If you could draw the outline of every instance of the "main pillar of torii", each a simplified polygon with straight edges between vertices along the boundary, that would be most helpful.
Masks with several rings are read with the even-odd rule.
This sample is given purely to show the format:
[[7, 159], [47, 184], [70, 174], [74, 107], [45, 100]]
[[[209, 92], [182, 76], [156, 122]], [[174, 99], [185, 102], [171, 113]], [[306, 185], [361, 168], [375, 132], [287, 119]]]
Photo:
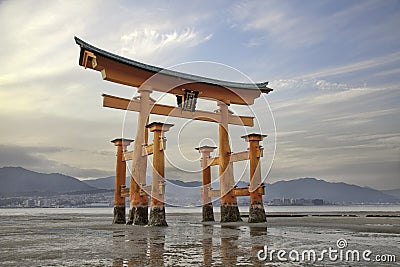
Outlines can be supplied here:
[[235, 185], [233, 171], [233, 166], [230, 162], [231, 151], [229, 142], [228, 121], [229, 115], [228, 104], [221, 101], [218, 102], [219, 110], [221, 117], [219, 125], [219, 172], [220, 182], [221, 202], [220, 206], [221, 212], [221, 222], [232, 222], [241, 221], [239, 210], [237, 204], [237, 198], [233, 190]]
[[130, 208], [128, 224], [143, 225], [148, 224], [148, 197], [147, 192], [142, 193], [142, 186], [146, 184], [147, 155], [143, 155], [143, 150], [146, 146], [148, 142], [148, 130], [146, 126], [148, 122], [148, 118], [150, 113], [150, 93], [152, 92], [150, 88], [138, 88], [140, 103], [140, 108], [138, 116], [137, 131], [134, 146], [132, 160], [132, 169], [130, 179]]

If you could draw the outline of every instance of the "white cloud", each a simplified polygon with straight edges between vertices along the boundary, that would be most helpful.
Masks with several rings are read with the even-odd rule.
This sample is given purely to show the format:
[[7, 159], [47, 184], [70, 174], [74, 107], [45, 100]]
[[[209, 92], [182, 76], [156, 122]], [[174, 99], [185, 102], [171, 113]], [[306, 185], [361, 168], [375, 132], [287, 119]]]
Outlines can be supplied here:
[[366, 180], [356, 180], [362, 177], [369, 180], [370, 186], [377, 186], [378, 182], [374, 181], [373, 176], [379, 166], [389, 166], [390, 170], [381, 173], [381, 178], [394, 184], [395, 180], [394, 167], [400, 161], [399, 125], [392, 122], [400, 113], [397, 103], [400, 96], [400, 92], [396, 86], [384, 87], [359, 86], [349, 83], [332, 82], [327, 80], [309, 79], [272, 80], [271, 86], [276, 89], [269, 97], [271, 105], [277, 125], [278, 140], [276, 157], [271, 175], [273, 179], [298, 176], [326, 177], [330, 179], [341, 175], [350, 180], [352, 176], [355, 184], [363, 184]]
[[130, 33], [122, 35], [121, 39], [122, 41], [122, 47], [121, 51], [122, 55], [140, 60], [150, 61], [165, 62], [171, 58], [171, 54], [177, 53], [181, 57], [183, 52], [189, 50], [203, 42], [210, 40], [213, 34], [211, 34], [204, 36], [193, 29], [187, 29], [180, 31], [175, 30], [168, 32], [160, 31], [156, 29], [148, 28], [141, 28]]
[[372, 75], [377, 76], [383, 76], [396, 75], [400, 75], [400, 68], [394, 68], [396, 69], [391, 69], [383, 71], [378, 72]]
[[393, 114], [400, 114], [400, 108], [392, 108], [390, 109], [384, 109], [371, 111], [365, 112], [358, 112], [356, 113], [354, 112], [350, 114], [345, 115], [327, 119], [325, 121], [330, 122], [334, 121], [359, 120], [370, 120], [377, 117]]
[[288, 116], [303, 113], [311, 109], [314, 110], [317, 106], [332, 105], [348, 103], [352, 101], [356, 98], [365, 97], [384, 93], [385, 92], [396, 92], [397, 87], [374, 87], [366, 85], [358, 86], [360, 85], [334, 82], [330, 82], [326, 80], [306, 79], [291, 79], [287, 80], [281, 80], [271, 81], [271, 86], [277, 90], [273, 94], [282, 94], [282, 96], [271, 95], [271, 105], [275, 113], [276, 112], [283, 112]]
[[325, 94], [318, 95], [310, 99], [309, 103], [315, 105], [319, 105], [330, 104], [330, 105], [353, 100], [353, 99], [364, 95], [373, 93], [377, 91], [371, 88], [356, 88], [348, 90], [336, 92]]
[[[132, 16], [132, 9], [128, 3], [118, 4], [108, 2], [86, 1], [53, 2], [41, 1], [6, 1], [0, 3], [0, 33], [2, 37], [2, 49], [0, 60], [3, 64], [0, 76], [0, 115], [2, 119], [1, 136], [1, 143], [23, 147], [66, 144], [70, 149], [61, 153], [28, 154], [28, 158], [33, 156], [41, 163], [36, 166], [22, 159], [14, 163], [45, 171], [53, 171], [56, 167], [61, 172], [72, 175], [83, 176], [112, 172], [114, 164], [114, 147], [108, 141], [121, 135], [124, 112], [101, 108], [101, 91], [130, 97], [135, 89], [103, 82], [100, 74], [78, 67], [79, 48], [73, 40], [74, 34], [95, 45], [118, 54], [122, 46], [139, 49], [139, 54], [161, 64], [162, 57], [177, 62], [182, 54], [188, 53], [199, 44], [210, 39], [212, 34], [197, 30], [197, 25], [206, 19], [210, 14], [193, 14], [186, 12], [178, 17], [179, 10], [170, 5], [165, 8], [157, 8], [161, 4], [155, 3], [155, 7], [135, 4], [135, 16]], [[98, 155], [98, 150], [110, 152], [106, 155]], [[134, 50], [124, 51], [131, 57]], [[134, 128], [135, 120], [129, 125]]]
[[[231, 7], [231, 24], [245, 31], [251, 31], [260, 33], [267, 37], [264, 43], [277, 43], [282, 46], [294, 48], [306, 47], [323, 42], [328, 42], [334, 38], [341, 38], [339, 36], [347, 36], [354, 33], [350, 30], [359, 18], [369, 12], [373, 12], [380, 5], [375, 1], [364, 1], [361, 3], [348, 3], [345, 8], [326, 13], [325, 7], [328, 3], [321, 3], [315, 4], [295, 2], [288, 4], [288, 2], [276, 1], [242, 1]], [[374, 33], [380, 33], [375, 29], [364, 28], [359, 34], [368, 35]], [[387, 23], [390, 25], [396, 21], [380, 21], [376, 28], [382, 29]], [[331, 36], [335, 33], [337, 36]], [[394, 20], [397, 17], [393, 16]]]
[[305, 74], [296, 77], [296, 79], [314, 79], [333, 76], [369, 69], [398, 62], [400, 62], [400, 52], [396, 52], [391, 54], [390, 54], [370, 59], [357, 62], [329, 68], [323, 70]]

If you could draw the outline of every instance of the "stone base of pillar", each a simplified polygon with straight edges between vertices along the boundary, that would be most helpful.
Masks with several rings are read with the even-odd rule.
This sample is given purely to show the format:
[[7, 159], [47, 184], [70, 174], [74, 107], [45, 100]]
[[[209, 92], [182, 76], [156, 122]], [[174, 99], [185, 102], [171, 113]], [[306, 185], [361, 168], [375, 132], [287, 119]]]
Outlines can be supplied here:
[[148, 206], [146, 205], [147, 206], [142, 206], [136, 207], [135, 214], [134, 212], [133, 224], [138, 225], [147, 225], [148, 223]]
[[212, 203], [209, 203], [202, 206], [202, 222], [214, 221], [214, 216]]
[[133, 224], [133, 220], [134, 216], [135, 208], [131, 208], [129, 211], [128, 220], [126, 223], [127, 225], [131, 225]]
[[239, 210], [237, 205], [221, 205], [221, 222], [237, 222], [242, 221]]
[[126, 222], [125, 206], [115, 206], [114, 209], [114, 215], [113, 224], [125, 224]]
[[148, 224], [150, 226], [168, 226], [168, 225], [165, 218], [165, 207], [152, 207], [150, 211], [150, 218]]
[[252, 204], [250, 207], [248, 223], [252, 223], [266, 222], [266, 216], [263, 204]]
[[129, 219], [127, 223], [129, 225], [133, 225], [131, 224], [138, 225], [147, 225], [148, 223], [148, 207], [146, 206], [141, 206], [137, 207], [133, 207], [130, 211], [129, 215]]

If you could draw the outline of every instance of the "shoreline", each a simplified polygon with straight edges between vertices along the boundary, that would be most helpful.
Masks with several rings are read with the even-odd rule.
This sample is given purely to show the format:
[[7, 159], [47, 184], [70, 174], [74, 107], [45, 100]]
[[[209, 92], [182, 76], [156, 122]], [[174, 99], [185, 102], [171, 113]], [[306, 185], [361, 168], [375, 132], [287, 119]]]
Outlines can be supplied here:
[[330, 212], [298, 213], [289, 213], [285, 212], [279, 213], [266, 213], [267, 223], [247, 223], [246, 214], [242, 214], [243, 222], [223, 223], [218, 222], [219, 214], [216, 214], [216, 222], [202, 222], [203, 225], [219, 225], [222, 227], [236, 227], [245, 226], [251, 228], [267, 227], [268, 228], [280, 228], [284, 227], [297, 228], [307, 228], [320, 229], [323, 231], [328, 229], [333, 230], [348, 230], [356, 232], [394, 234], [400, 235], [400, 212], [350, 212], [334, 213]]

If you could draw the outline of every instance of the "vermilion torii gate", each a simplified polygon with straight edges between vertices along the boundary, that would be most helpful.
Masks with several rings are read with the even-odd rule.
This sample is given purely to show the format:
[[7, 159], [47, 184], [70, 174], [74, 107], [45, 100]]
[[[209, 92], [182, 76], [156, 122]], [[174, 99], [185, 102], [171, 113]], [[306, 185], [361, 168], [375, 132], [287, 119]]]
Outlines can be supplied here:
[[[249, 150], [232, 154], [229, 142], [228, 125], [254, 126], [253, 117], [233, 115], [228, 109], [230, 104], [245, 105], [252, 105], [261, 93], [268, 93], [274, 90], [268, 87], [268, 83], [249, 84], [223, 81], [174, 71], [148, 65], [107, 52], [91, 45], [75, 37], [75, 41], [80, 47], [79, 65], [101, 72], [103, 79], [113, 82], [138, 88], [139, 96], [132, 100], [109, 95], [103, 95], [103, 106], [124, 110], [135, 111], [139, 113], [136, 134], [133, 151], [126, 151], [126, 147], [134, 140], [122, 139], [116, 139], [112, 142], [118, 146], [114, 217], [114, 223], [125, 223], [125, 202], [121, 199], [129, 195], [130, 201], [130, 212], [127, 224], [148, 225], [167, 225], [165, 219], [164, 196], [165, 187], [164, 174], [164, 159], [165, 139], [164, 134], [172, 125], [155, 122], [149, 124], [150, 115], [153, 114], [204, 121], [215, 122], [219, 124], [219, 157], [210, 158], [210, 152], [216, 148], [204, 146], [197, 148], [202, 155], [203, 183], [203, 221], [214, 220], [212, 212], [211, 197], [221, 197], [221, 222], [233, 222], [241, 220], [237, 204], [237, 196], [250, 195], [251, 202], [249, 218], [249, 222], [256, 222], [265, 221], [265, 213], [262, 201], [263, 190], [259, 163], [259, 159], [262, 155], [262, 147], [258, 144], [265, 136], [258, 134], [250, 134], [243, 137], [249, 144]], [[250, 159], [250, 188], [234, 188], [233, 162]], [[177, 95], [177, 107], [158, 104], [149, 96], [153, 91], [157, 91]], [[218, 111], [214, 112], [196, 110], [196, 104], [197, 98], [217, 101]], [[209, 168], [215, 165], [219, 165], [220, 190], [210, 190], [211, 178]], [[153, 178], [151, 187], [146, 185], [147, 155], [153, 155]], [[125, 188], [125, 164], [127, 160], [132, 160], [132, 169], [130, 181], [130, 188]], [[148, 130], [154, 132], [154, 139], [152, 144], [148, 144]], [[152, 195], [151, 201], [150, 220], [148, 220], [148, 195]]]

